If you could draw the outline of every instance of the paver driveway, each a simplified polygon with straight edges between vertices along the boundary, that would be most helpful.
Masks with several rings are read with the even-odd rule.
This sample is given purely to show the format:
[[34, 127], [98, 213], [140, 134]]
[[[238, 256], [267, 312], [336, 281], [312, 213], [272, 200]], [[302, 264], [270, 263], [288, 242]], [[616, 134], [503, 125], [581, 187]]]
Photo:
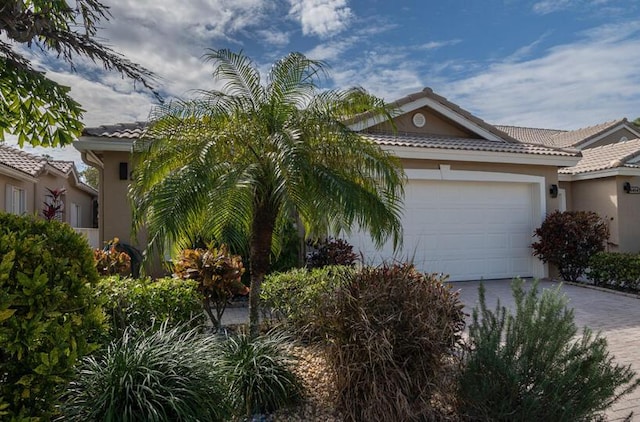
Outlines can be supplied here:
[[[635, 371], [640, 375], [640, 299], [619, 294], [600, 291], [572, 285], [562, 285], [562, 291], [569, 297], [569, 305], [573, 307], [576, 323], [580, 326], [587, 326], [596, 331], [600, 331], [607, 339], [610, 351], [617, 362], [626, 365], [630, 364]], [[514, 305], [511, 293], [510, 280], [491, 280], [485, 282], [487, 304], [491, 310], [499, 297], [502, 304], [511, 309]], [[633, 410], [633, 421], [640, 421], [640, 388], [625, 397], [612, 408], [607, 414], [610, 420], [621, 420]], [[465, 305], [465, 311], [470, 314], [472, 308], [478, 304], [478, 287], [481, 282], [452, 282], [451, 285], [460, 290], [461, 299]], [[546, 281], [541, 281], [540, 288], [555, 288], [557, 283]]]

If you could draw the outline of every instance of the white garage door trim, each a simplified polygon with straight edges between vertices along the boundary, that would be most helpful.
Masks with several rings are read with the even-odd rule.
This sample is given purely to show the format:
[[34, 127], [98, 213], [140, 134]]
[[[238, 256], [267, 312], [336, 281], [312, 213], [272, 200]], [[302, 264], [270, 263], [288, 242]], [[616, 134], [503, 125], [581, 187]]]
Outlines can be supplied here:
[[[440, 165], [439, 170], [410, 169], [404, 170], [409, 180], [453, 181], [518, 183], [525, 183], [533, 185], [533, 202], [535, 207], [532, 211], [534, 220], [541, 223], [546, 213], [545, 178], [541, 176], [536, 176], [511, 173], [505, 173], [459, 170], [451, 170], [451, 165]], [[533, 276], [539, 278], [546, 277], [548, 273], [548, 267], [538, 259], [532, 258]]]

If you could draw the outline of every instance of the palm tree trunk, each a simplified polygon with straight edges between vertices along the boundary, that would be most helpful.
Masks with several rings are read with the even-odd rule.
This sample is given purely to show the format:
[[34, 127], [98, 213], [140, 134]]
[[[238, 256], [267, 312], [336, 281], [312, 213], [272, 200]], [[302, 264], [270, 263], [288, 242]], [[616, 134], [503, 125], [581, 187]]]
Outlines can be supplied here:
[[251, 338], [256, 338], [259, 334], [259, 308], [261, 285], [264, 278], [269, 269], [270, 261], [271, 246], [276, 217], [276, 213], [267, 205], [262, 203], [256, 206], [252, 224], [250, 244], [250, 265], [251, 281], [249, 299], [249, 333]]

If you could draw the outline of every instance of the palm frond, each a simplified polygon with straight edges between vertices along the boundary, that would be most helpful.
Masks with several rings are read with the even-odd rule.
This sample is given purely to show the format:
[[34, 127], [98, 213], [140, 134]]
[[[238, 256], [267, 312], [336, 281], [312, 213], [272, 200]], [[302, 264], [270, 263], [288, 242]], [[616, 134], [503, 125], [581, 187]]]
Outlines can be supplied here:
[[212, 50], [204, 56], [205, 61], [213, 62], [215, 67], [213, 74], [214, 79], [219, 79], [225, 82], [223, 90], [227, 95], [249, 99], [255, 107], [264, 100], [264, 89], [262, 86], [259, 72], [250, 59], [241, 52], [236, 53], [226, 49], [219, 50]]

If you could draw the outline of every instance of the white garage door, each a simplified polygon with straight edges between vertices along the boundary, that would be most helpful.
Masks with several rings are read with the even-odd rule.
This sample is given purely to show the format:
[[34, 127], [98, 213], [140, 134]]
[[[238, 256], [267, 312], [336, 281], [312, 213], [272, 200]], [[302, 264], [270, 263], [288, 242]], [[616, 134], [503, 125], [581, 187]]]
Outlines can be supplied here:
[[452, 281], [461, 280], [508, 278], [516, 276], [529, 277], [534, 275], [534, 259], [531, 248], [532, 234], [536, 226], [534, 217], [536, 213], [534, 185], [526, 183], [435, 181], [422, 180], [411, 180], [405, 188], [405, 210], [403, 218], [404, 240], [402, 251], [394, 254], [389, 243], [381, 250], [376, 250], [368, 235], [356, 234], [348, 239], [363, 254], [367, 263], [377, 264], [383, 260], [395, 259], [413, 261], [417, 268], [423, 271], [449, 274]]

